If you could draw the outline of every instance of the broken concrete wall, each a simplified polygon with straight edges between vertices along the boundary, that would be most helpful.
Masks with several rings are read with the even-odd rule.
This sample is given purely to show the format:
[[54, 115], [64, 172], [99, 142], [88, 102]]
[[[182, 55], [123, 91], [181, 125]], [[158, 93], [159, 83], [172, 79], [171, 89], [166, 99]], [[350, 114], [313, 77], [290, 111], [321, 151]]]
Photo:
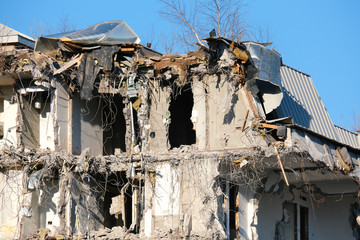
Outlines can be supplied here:
[[161, 86], [159, 81], [153, 81], [151, 85], [154, 86], [149, 90], [151, 91], [150, 96], [151, 96], [150, 115], [149, 123], [150, 125], [150, 136], [148, 144], [150, 151], [161, 151], [168, 150], [169, 146], [168, 137], [168, 127], [170, 123], [170, 115], [169, 110], [171, 90], [170, 86]]
[[355, 152], [349, 154], [349, 159], [345, 162], [340, 159], [337, 151], [338, 145], [332, 141], [322, 139], [308, 132], [296, 129], [290, 128], [286, 143], [288, 147], [293, 147], [295, 146], [300, 149], [306, 149], [307, 153], [311, 156], [314, 161], [318, 161], [323, 163], [327, 165], [331, 169], [337, 168], [342, 170], [349, 171], [350, 170], [346, 168], [356, 169], [360, 166], [358, 161], [360, 154]]
[[39, 224], [39, 201], [40, 191], [36, 190], [37, 191], [28, 192], [24, 194], [24, 215], [22, 216], [21, 227], [21, 236], [25, 237], [28, 236], [34, 232], [34, 229], [38, 229], [40, 227]]
[[239, 222], [238, 227], [239, 234], [241, 237], [241, 239], [249, 240], [254, 238], [252, 226], [257, 224], [256, 223], [254, 214], [256, 211], [258, 206], [257, 201], [254, 195], [255, 195], [254, 192], [249, 189], [245, 187], [239, 187], [239, 193], [238, 191], [239, 196], [238, 200], [239, 210], [238, 220]]
[[209, 91], [207, 84], [205, 80], [202, 81], [199, 76], [192, 76], [192, 88], [194, 100], [193, 110], [191, 116], [191, 121], [193, 125], [193, 129], [196, 131], [196, 145], [199, 150], [205, 150], [208, 146], [209, 129], [207, 125], [209, 124], [207, 116], [209, 109], [208, 105]]
[[145, 234], [152, 237], [165, 235], [171, 232], [181, 237], [200, 236], [207, 238], [219, 237], [224, 238], [224, 231], [222, 223], [223, 219], [223, 212], [222, 205], [224, 196], [216, 181], [216, 176], [219, 175], [218, 168], [219, 160], [205, 157], [200, 159], [192, 158], [187, 158], [183, 161], [165, 162], [161, 164], [156, 164], [156, 176], [153, 184], [150, 176], [146, 182], [146, 195], [144, 224], [145, 226]]
[[20, 231], [21, 221], [23, 214], [23, 201], [22, 194], [23, 184], [22, 186], [23, 178], [23, 172], [20, 170], [9, 170], [5, 171], [0, 171], [0, 195], [1, 203], [0, 222], [0, 238], [5, 240], [10, 239], [17, 239], [20, 235]]
[[71, 147], [72, 140], [71, 136], [72, 130], [72, 121], [70, 117], [72, 114], [71, 109], [72, 105], [71, 101], [69, 97], [69, 90], [67, 86], [58, 81], [55, 81], [56, 89], [54, 99], [54, 104], [53, 106], [55, 114], [54, 115], [54, 142], [57, 148], [67, 150], [68, 152], [72, 152], [72, 145]]
[[59, 197], [60, 195], [58, 181], [54, 179], [53, 181], [45, 183], [45, 186], [43, 186], [38, 189], [32, 191], [25, 194], [25, 198], [29, 198], [28, 201], [31, 202], [31, 207], [30, 211], [25, 214], [22, 221], [22, 236], [27, 236], [34, 233], [35, 230], [41, 228], [48, 229], [48, 233], [54, 236], [59, 234], [60, 220], [58, 213], [58, 209]]
[[18, 141], [17, 135], [18, 123], [17, 119], [18, 113], [18, 104], [16, 100], [16, 95], [12, 86], [1, 86], [0, 105], [0, 121], [2, 128], [2, 133], [3, 137], [0, 141], [1, 146], [17, 146]]
[[1, 200], [2, 198], [0, 217], [0, 239], [18, 239], [19, 236], [24, 237], [28, 236], [38, 229], [41, 228], [48, 228], [52, 235], [56, 235], [58, 232], [58, 228], [60, 225], [60, 221], [58, 213], [58, 200], [59, 194], [58, 183], [55, 179], [51, 182], [46, 182], [45, 186], [40, 186], [38, 177], [26, 176], [23, 171], [12, 170], [0, 173]]
[[[349, 239], [354, 239], [353, 232], [350, 227], [357, 221], [353, 215], [353, 204], [357, 196], [356, 190], [358, 185], [350, 178], [343, 175], [336, 175], [330, 172], [324, 173], [308, 170], [301, 172], [288, 172], [287, 175], [290, 183], [290, 187], [286, 186], [283, 180], [279, 179], [279, 174], [275, 172], [270, 173], [268, 178], [264, 186], [264, 192], [256, 194], [257, 198], [259, 202], [257, 211], [253, 212], [256, 219], [252, 224], [255, 228], [258, 239], [268, 238], [275, 239], [299, 239], [295, 236], [299, 236], [302, 239], [336, 239], [342, 238]], [[349, 229], [343, 232], [342, 229]], [[329, 226], [334, 226], [330, 229], [329, 230]]]
[[198, 235], [210, 238], [224, 238], [224, 228], [223, 224], [224, 216], [222, 205], [224, 201], [224, 194], [221, 190], [216, 177], [220, 175], [219, 170], [219, 160], [215, 158], [192, 158], [190, 157], [179, 164], [182, 173], [181, 180], [181, 225], [179, 226], [185, 236]]
[[180, 217], [180, 188], [181, 180], [180, 182], [181, 171], [178, 167], [173, 165], [170, 163], [165, 163], [163, 164], [158, 164], [155, 169], [157, 174], [155, 180], [156, 180], [155, 187], [154, 191], [155, 191], [154, 205], [153, 211], [155, 223], [155, 229], [176, 229], [179, 225]]
[[[196, 144], [199, 150], [213, 150], [234, 149], [239, 148], [253, 144], [259, 144], [250, 142], [254, 138], [249, 138], [246, 134], [253, 121], [254, 117], [246, 97], [244, 88], [240, 83], [230, 79], [228, 75], [222, 74], [215, 74], [211, 75], [205, 75], [201, 78], [197, 77], [192, 77], [191, 90], [184, 91], [192, 91], [193, 105], [191, 113], [189, 117], [195, 131], [196, 139]], [[169, 124], [177, 120], [171, 118], [176, 115], [171, 116], [170, 110], [172, 93], [180, 97], [182, 92], [173, 92], [174, 88], [167, 86], [160, 87], [159, 82], [154, 81], [151, 93], [150, 118], [150, 136], [149, 141], [150, 149], [166, 150], [172, 146], [168, 146], [169, 134], [174, 133], [176, 138], [176, 132], [168, 132]], [[181, 131], [187, 131], [183, 127]]]
[[70, 187], [69, 192], [71, 201], [70, 202], [70, 206], [68, 206], [70, 213], [70, 219], [67, 219], [66, 222], [70, 223], [71, 227], [73, 230], [72, 234], [84, 234], [92, 230], [99, 230], [103, 225], [103, 220], [101, 210], [101, 197], [102, 195], [100, 190], [95, 182], [91, 180], [91, 176], [87, 174], [83, 174], [80, 176], [74, 174], [71, 178], [70, 183]]
[[39, 201], [38, 200], [39, 206], [39, 227], [46, 228], [50, 230], [50, 234], [53, 235], [59, 234], [60, 221], [59, 214], [58, 209], [59, 211], [59, 199], [60, 195], [59, 188], [59, 184], [58, 180], [53, 180], [46, 182], [46, 186], [40, 189]]
[[246, 127], [251, 126], [253, 115], [251, 111], [247, 114], [249, 109], [249, 105], [244, 94], [244, 89], [240, 84], [230, 79], [225, 75], [214, 75], [205, 80], [209, 88], [208, 109], [208, 115], [209, 141], [209, 150], [217, 150], [232, 149], [251, 145], [245, 136], [243, 131]]
[[[261, 194], [256, 218], [258, 219], [258, 225], [257, 223], [256, 228], [258, 239], [268, 238], [273, 239], [294, 239], [294, 225], [284, 226], [278, 224], [288, 223], [289, 219], [289, 216], [294, 216], [294, 213], [289, 213], [284, 210], [284, 203], [289, 202], [295, 203], [305, 207], [309, 210], [308, 229], [308, 236], [313, 236], [315, 227], [315, 223], [313, 218], [311, 217], [312, 215], [310, 199], [307, 198], [307, 194], [302, 191], [289, 192], [288, 188], [284, 188], [284, 192], [280, 193], [272, 192], [274, 193], [265, 193]], [[288, 234], [287, 231], [289, 231], [293, 234]], [[293, 209], [294, 210], [298, 209], [295, 206]], [[291, 237], [293, 238], [285, 238], [285, 236]]]
[[[42, 227], [51, 228], [51, 236], [54, 232], [70, 236], [83, 235], [90, 231], [96, 231], [104, 227], [105, 220], [108, 227], [121, 226], [121, 223], [111, 223], [110, 215], [105, 213], [111, 205], [109, 201], [112, 196], [118, 196], [126, 182], [131, 190], [125, 192], [126, 212], [127, 229], [139, 225], [140, 237], [143, 232], [150, 238], [172, 236], [187, 237], [200, 236], [206, 238], [214, 238], [225, 239], [230, 216], [230, 229], [236, 224], [240, 236], [245, 239], [262, 239], [272, 235], [275, 239], [282, 239], [281, 236], [293, 235], [293, 223], [287, 220], [295, 215], [288, 212], [297, 204], [308, 209], [309, 236], [319, 236], [316, 223], [312, 218], [313, 214], [312, 207], [315, 206], [316, 219], [332, 218], [336, 215], [327, 216], [328, 208], [335, 206], [345, 212], [338, 221], [343, 221], [351, 215], [352, 209], [351, 202], [355, 202], [357, 185], [348, 177], [329, 175], [329, 171], [324, 173], [312, 170], [304, 170], [311, 184], [311, 188], [317, 201], [324, 197], [327, 202], [317, 202], [311, 198], [303, 182], [299, 180], [301, 174], [298, 170], [287, 171], [290, 187], [285, 186], [280, 170], [265, 173], [268, 178], [264, 183], [263, 190], [253, 193], [250, 182], [241, 181], [239, 175], [246, 173], [239, 170], [254, 166], [262, 169], [261, 160], [252, 161], [251, 159], [256, 150], [233, 153], [209, 153], [195, 154], [190, 147], [171, 150], [162, 160], [146, 156], [143, 160], [134, 156], [136, 162], [129, 164], [122, 159], [111, 156], [92, 158], [88, 155], [74, 158], [76, 165], [69, 168], [79, 172], [69, 172], [65, 170], [60, 176], [59, 182], [52, 180], [38, 190], [32, 191], [24, 200], [24, 206], [31, 206], [31, 216], [24, 217], [22, 231], [23, 235], [30, 234], [32, 230]], [[145, 206], [142, 208], [142, 195], [137, 192], [143, 188], [137, 186], [136, 179], [141, 178], [141, 171], [134, 166], [147, 168], [145, 190]], [[106, 161], [110, 161], [112, 171], [125, 169], [122, 174], [105, 179]], [[247, 156], [242, 167], [231, 169], [242, 156]], [[61, 154], [59, 159], [68, 159], [61, 165], [67, 168], [71, 158]], [[227, 184], [238, 187], [238, 193], [226, 190]], [[326, 179], [337, 179], [340, 181], [328, 182]], [[104, 193], [104, 188], [109, 189], [110, 194]], [[230, 215], [227, 211], [225, 206], [230, 206]], [[104, 174], [101, 178], [94, 171]], [[21, 184], [18, 189], [20, 194], [23, 188]], [[234, 236], [233, 229], [229, 233]], [[48, 159], [49, 163], [56, 164]], [[234, 215], [232, 211], [239, 212]], [[132, 231], [137, 231], [135, 227]]]

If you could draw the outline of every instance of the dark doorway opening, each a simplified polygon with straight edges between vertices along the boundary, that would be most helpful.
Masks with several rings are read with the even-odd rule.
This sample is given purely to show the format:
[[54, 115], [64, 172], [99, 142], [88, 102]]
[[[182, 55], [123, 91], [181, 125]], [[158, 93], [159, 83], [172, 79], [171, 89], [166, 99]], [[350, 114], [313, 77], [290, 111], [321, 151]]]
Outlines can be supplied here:
[[133, 213], [133, 204], [132, 200], [133, 196], [132, 186], [126, 177], [126, 172], [119, 172], [108, 177], [105, 181], [106, 188], [104, 198], [103, 207], [104, 227], [111, 228], [117, 226], [125, 227], [128, 229], [130, 228], [133, 220], [132, 211]]
[[118, 154], [121, 152], [126, 152], [125, 138], [126, 130], [126, 125], [123, 111], [124, 105], [122, 101], [122, 97], [118, 95], [112, 96], [108, 95], [104, 95], [103, 106], [103, 121], [102, 119], [103, 125], [103, 154], [106, 155]]
[[308, 208], [303, 206], [300, 206], [300, 239], [304, 240], [308, 240], [309, 238], [309, 234], [308, 228], [309, 230], [308, 221]]
[[169, 126], [169, 140], [171, 148], [179, 147], [181, 145], [190, 145], [196, 143], [196, 134], [193, 129], [193, 125], [190, 118], [191, 118], [192, 110], [194, 103], [192, 90], [190, 84], [187, 85], [179, 87], [180, 86], [174, 87], [171, 97], [171, 101], [169, 107], [171, 122]]
[[220, 185], [223, 192], [227, 195], [223, 197], [224, 223], [225, 231], [229, 239], [231, 240], [240, 238], [239, 231], [239, 189], [238, 185], [236, 185], [227, 180], [225, 180]]
[[239, 202], [238, 204], [239, 198], [238, 193], [239, 191], [238, 186], [232, 184], [228, 184], [230, 185], [229, 196], [229, 202], [230, 220], [229, 218], [230, 224], [230, 239], [237, 239], [238, 235], [239, 223], [239, 215], [238, 217], [239, 211]]

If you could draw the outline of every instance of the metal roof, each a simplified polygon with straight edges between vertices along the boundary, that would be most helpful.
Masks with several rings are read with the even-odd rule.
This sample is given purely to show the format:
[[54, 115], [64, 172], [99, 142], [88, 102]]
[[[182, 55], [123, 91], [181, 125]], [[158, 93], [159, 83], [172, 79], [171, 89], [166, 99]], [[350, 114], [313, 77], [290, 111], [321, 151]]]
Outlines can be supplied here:
[[60, 39], [63, 41], [68, 41], [68, 40], [79, 43], [86, 44], [96, 44], [115, 45], [125, 43], [134, 43], [139, 44], [141, 41], [134, 31], [130, 28], [126, 22], [122, 21], [106, 21], [93, 25], [85, 29], [70, 33]]
[[[282, 64], [281, 55], [276, 52], [264, 48], [261, 44], [252, 42], [244, 43], [250, 53], [253, 60], [259, 71], [257, 78], [267, 80], [280, 86], [283, 96], [280, 105], [276, 108], [277, 118], [293, 117], [293, 124], [300, 126], [325, 137], [355, 148], [360, 148], [360, 135], [334, 125], [323, 103], [310, 75], [301, 72], [288, 66]], [[270, 101], [274, 101], [274, 92], [270, 92]], [[268, 86], [261, 90], [269, 91]], [[263, 94], [263, 98], [267, 95]]]
[[292, 116], [293, 118], [294, 124], [299, 125], [326, 137], [340, 142], [340, 139], [333, 123], [318, 93], [310, 76], [285, 65], [283, 65], [280, 70], [281, 80], [281, 85], [284, 95], [282, 102], [276, 111], [279, 117], [283, 117]]
[[341, 142], [345, 144], [346, 144], [355, 148], [360, 148], [359, 140], [359, 136], [358, 134], [345, 129], [336, 125], [334, 125], [340, 139], [340, 143]]

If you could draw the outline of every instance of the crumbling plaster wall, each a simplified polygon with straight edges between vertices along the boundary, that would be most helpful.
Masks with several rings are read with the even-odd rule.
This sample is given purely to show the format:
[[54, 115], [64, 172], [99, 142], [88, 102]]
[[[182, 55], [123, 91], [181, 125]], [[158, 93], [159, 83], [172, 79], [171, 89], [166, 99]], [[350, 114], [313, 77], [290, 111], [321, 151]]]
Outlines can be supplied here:
[[4, 128], [3, 129], [4, 136], [2, 140], [0, 140], [0, 143], [3, 147], [4, 145], [11, 146], [17, 146], [17, 126], [18, 104], [16, 101], [15, 93], [13, 87], [8, 87], [2, 86], [0, 90], [1, 90], [2, 95], [0, 97], [4, 98], [3, 105], [3, 109], [1, 109], [0, 114], [0, 122], [3, 123]]
[[141, 152], [145, 152], [149, 151], [150, 131], [151, 126], [150, 121], [149, 112], [150, 114], [150, 108], [149, 103], [151, 98], [150, 97], [150, 93], [151, 93], [148, 86], [144, 84], [142, 84], [141, 86], [140, 84], [141, 93], [142, 93], [139, 99], [140, 99], [143, 104], [140, 105], [140, 107], [137, 112], [137, 115], [140, 128], [140, 133], [139, 133], [141, 140]]
[[40, 191], [36, 190], [37, 191], [28, 192], [24, 194], [24, 215], [22, 216], [21, 227], [21, 237], [25, 237], [29, 235], [34, 232], [34, 229], [38, 229], [40, 227], [39, 224], [39, 206], [40, 202], [39, 201]]
[[[308, 217], [314, 218], [314, 223], [315, 223], [313, 239], [356, 239], [353, 234], [354, 229], [352, 227], [355, 223], [355, 218], [352, 214], [354, 210], [352, 205], [357, 202], [358, 192], [358, 185], [353, 178], [342, 179], [335, 177], [329, 177], [324, 181], [311, 181], [321, 193], [315, 194], [315, 198], [320, 202], [314, 202], [314, 214]], [[310, 172], [306, 174], [311, 178]]]

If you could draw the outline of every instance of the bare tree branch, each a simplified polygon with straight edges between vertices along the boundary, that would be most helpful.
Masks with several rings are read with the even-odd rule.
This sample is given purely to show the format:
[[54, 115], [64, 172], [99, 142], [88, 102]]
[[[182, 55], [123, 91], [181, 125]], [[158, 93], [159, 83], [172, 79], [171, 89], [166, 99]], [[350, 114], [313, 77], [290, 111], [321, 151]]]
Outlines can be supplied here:
[[358, 112], [354, 112], [353, 117], [353, 123], [352, 130], [355, 132], [360, 132], [360, 114]]
[[76, 30], [75, 29], [75, 25], [71, 23], [71, 21], [69, 19], [69, 15], [68, 14], [64, 15], [61, 19], [60, 17], [59, 23], [57, 27], [57, 29], [60, 33], [64, 33], [72, 31]]
[[59, 19], [59, 21], [55, 28], [52, 24], [45, 24], [41, 23], [37, 24], [33, 24], [37, 27], [33, 27], [30, 23], [30, 30], [32, 38], [36, 39], [37, 38], [43, 36], [54, 34], [55, 32], [64, 33], [75, 30], [75, 26], [70, 20], [68, 15], [65, 15]]
[[232, 40], [241, 39], [245, 35], [247, 27], [246, 26], [243, 11], [245, 4], [243, 4], [243, 0], [202, 0], [203, 9], [202, 13], [205, 17], [205, 21], [209, 24], [214, 26], [213, 28], [217, 29], [218, 36], [228, 38]]
[[168, 16], [170, 20], [175, 20], [176, 23], [184, 27], [188, 30], [192, 32], [197, 41], [200, 45], [205, 47], [200, 38], [198, 33], [195, 29], [196, 25], [196, 8], [192, 13], [191, 11], [187, 11], [186, 8], [185, 4], [182, 4], [180, 0], [160, 0], [161, 4], [162, 2], [166, 8], [166, 10], [160, 12], [164, 15]]
[[245, 2], [247, 0], [195, 0], [192, 5], [190, 4], [186, 5], [185, 1], [177, 0], [159, 0], [165, 7], [161, 14], [168, 17], [169, 20], [182, 27], [182, 31], [179, 31], [181, 36], [179, 39], [185, 43], [190, 43], [191, 46], [195, 44], [190, 40], [194, 39], [202, 46], [204, 46], [201, 39], [206, 38], [212, 29], [217, 29], [217, 36], [226, 38], [235, 41], [240, 41], [247, 37], [258, 39], [263, 42], [266, 38], [267, 43], [269, 39], [269, 29], [255, 28], [251, 29], [248, 25], [245, 16], [244, 8], [246, 7]]

